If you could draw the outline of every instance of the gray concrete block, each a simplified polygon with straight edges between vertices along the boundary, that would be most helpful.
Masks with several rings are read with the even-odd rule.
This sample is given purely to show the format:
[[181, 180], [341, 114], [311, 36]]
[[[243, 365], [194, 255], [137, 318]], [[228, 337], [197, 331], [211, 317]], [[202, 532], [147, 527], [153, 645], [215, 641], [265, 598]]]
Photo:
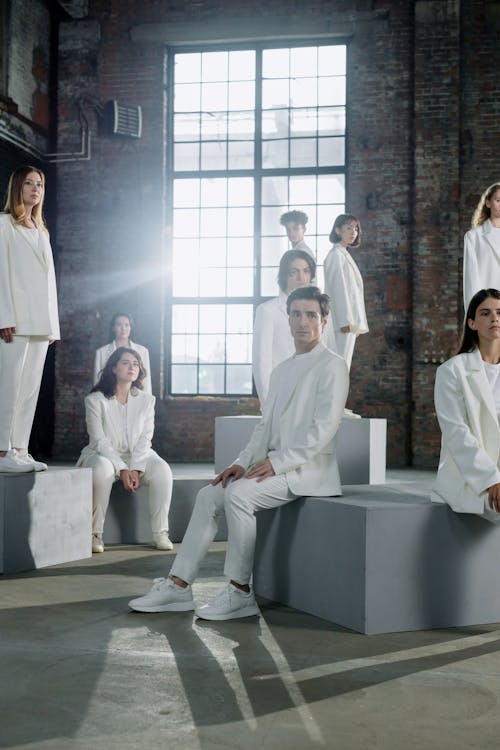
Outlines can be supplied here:
[[363, 633], [369, 634], [438, 628], [458, 627], [500, 622], [500, 528], [478, 517], [453, 513], [447, 506], [430, 504], [427, 487], [420, 491], [412, 485], [387, 485], [360, 488], [347, 487], [343, 498], [303, 498], [276, 510], [262, 511], [257, 514], [257, 541], [253, 584], [257, 594]]
[[[386, 470], [386, 446], [387, 424], [386, 419], [356, 418], [346, 418], [341, 421], [336, 440], [338, 465], [342, 485], [357, 484], [377, 484], [385, 482]], [[245, 415], [241, 416], [215, 417], [215, 473], [220, 472], [234, 461], [248, 442], [261, 417]]]
[[25, 474], [0, 474], [0, 573], [13, 573], [91, 557], [92, 486], [90, 469], [53, 469], [43, 472], [33, 472]]
[[[147, 494], [147, 487], [140, 487], [134, 494], [128, 493], [124, 490], [123, 485], [118, 481], [113, 486], [103, 532], [103, 539], [105, 543], [150, 544], [152, 540], [152, 535]], [[172, 501], [169, 516], [169, 537], [174, 542], [181, 542], [185, 533], [195, 503], [197, 492], [213, 478], [212, 475], [202, 478], [174, 477]], [[219, 519], [219, 530], [215, 540], [220, 541], [227, 539], [227, 529], [224, 516]]]

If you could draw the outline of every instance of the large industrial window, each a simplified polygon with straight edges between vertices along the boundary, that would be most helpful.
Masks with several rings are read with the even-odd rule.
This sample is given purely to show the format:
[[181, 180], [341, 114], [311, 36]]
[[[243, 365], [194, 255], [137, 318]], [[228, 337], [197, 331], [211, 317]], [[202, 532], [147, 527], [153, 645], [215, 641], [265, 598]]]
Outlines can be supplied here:
[[280, 256], [290, 247], [278, 218], [289, 209], [305, 210], [309, 218], [305, 239], [319, 263], [318, 285], [322, 285], [322, 262], [329, 248], [328, 237], [334, 217], [345, 209], [346, 47], [341, 44], [312, 44], [199, 51], [168, 51], [167, 121], [168, 141], [168, 220], [172, 264], [169, 327], [170, 373], [169, 390], [172, 394], [249, 395], [253, 392], [251, 359], [254, 306], [278, 292], [276, 278]]

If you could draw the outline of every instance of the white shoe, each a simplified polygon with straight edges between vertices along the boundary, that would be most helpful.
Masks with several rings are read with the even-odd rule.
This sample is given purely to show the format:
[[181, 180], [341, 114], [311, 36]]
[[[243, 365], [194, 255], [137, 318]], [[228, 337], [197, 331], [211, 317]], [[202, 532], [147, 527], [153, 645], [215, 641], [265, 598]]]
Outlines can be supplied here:
[[94, 533], [92, 535], [92, 553], [103, 553], [105, 548], [103, 542], [102, 538], [102, 534]]
[[5, 456], [0, 456], [0, 473], [28, 473], [34, 471], [34, 466], [29, 462], [22, 459], [17, 453], [17, 452], [11, 449], [7, 452]]
[[26, 449], [17, 452], [17, 456], [24, 461], [33, 465], [35, 471], [44, 471], [48, 469], [48, 467], [46, 463], [35, 460], [27, 451]]
[[163, 530], [153, 534], [153, 545], [159, 550], [173, 550], [173, 544], [169, 538], [168, 534], [168, 530]]
[[196, 608], [195, 613], [197, 617], [209, 620], [227, 620], [252, 616], [261, 614], [259, 608], [256, 603], [253, 591], [247, 592], [242, 591], [229, 582], [226, 587], [207, 604]]
[[144, 612], [189, 611], [195, 608], [192, 594], [192, 590], [190, 585], [184, 588], [175, 584], [171, 578], [158, 578], [153, 580], [153, 586], [147, 594], [141, 597], [131, 600], [128, 606], [135, 611]]

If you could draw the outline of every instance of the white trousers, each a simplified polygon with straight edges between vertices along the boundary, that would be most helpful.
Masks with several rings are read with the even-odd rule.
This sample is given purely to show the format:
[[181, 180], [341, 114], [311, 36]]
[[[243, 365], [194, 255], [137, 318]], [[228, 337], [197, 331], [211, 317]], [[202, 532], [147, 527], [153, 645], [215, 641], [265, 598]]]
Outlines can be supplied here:
[[[148, 485], [148, 499], [152, 530], [153, 534], [169, 528], [168, 517], [172, 494], [173, 479], [170, 467], [160, 456], [152, 452], [146, 463], [145, 471], [141, 478], [141, 484]], [[93, 499], [93, 516], [92, 529], [93, 533], [102, 534], [112, 486], [116, 479], [115, 468], [109, 459], [100, 455], [96, 454], [87, 457], [80, 465], [92, 469]]]
[[0, 451], [8, 450], [13, 447], [27, 450], [30, 436], [40, 388], [45, 360], [49, 343], [47, 337], [33, 336], [16, 336], [11, 343], [7, 343], [0, 339], [0, 381], [2, 389], [2, 396], [0, 400]]
[[199, 491], [188, 527], [170, 573], [191, 584], [196, 577], [201, 563], [217, 531], [217, 516], [225, 510], [228, 530], [228, 540], [224, 571], [225, 575], [238, 583], [246, 584], [251, 580], [253, 565], [256, 534], [256, 525], [255, 512], [262, 509], [276, 508], [298, 498], [290, 490], [284, 474], [265, 479], [261, 482], [251, 479], [242, 478], [229, 483], [224, 490], [221, 484], [206, 486]]
[[345, 359], [345, 360], [350, 371], [353, 355], [353, 353], [357, 337], [355, 333], [347, 332], [346, 334], [336, 329], [335, 334], [335, 346], [334, 351]]

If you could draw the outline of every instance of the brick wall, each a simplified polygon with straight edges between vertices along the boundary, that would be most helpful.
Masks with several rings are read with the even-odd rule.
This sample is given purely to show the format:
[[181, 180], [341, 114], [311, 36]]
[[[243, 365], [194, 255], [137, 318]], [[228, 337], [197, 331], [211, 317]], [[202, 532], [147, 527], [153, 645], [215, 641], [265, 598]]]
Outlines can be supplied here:
[[[475, 0], [399, 2], [395, 0], [279, 2], [175, 2], [90, 0], [88, 17], [61, 23], [59, 38], [59, 148], [71, 148], [77, 134], [77, 100], [83, 98], [93, 131], [92, 160], [58, 165], [58, 229], [59, 283], [64, 342], [57, 351], [55, 456], [75, 457], [85, 440], [82, 396], [89, 388], [93, 349], [105, 342], [109, 317], [117, 309], [130, 310], [138, 322], [137, 340], [151, 349], [154, 392], [161, 393], [163, 306], [160, 269], [165, 267], [162, 232], [163, 190], [163, 52], [160, 38], [182, 40], [236, 38], [244, 33], [270, 36], [329, 33], [348, 37], [349, 135], [348, 209], [361, 217], [365, 239], [356, 256], [365, 280], [370, 333], [359, 340], [353, 361], [350, 406], [365, 416], [388, 417], [388, 464], [435, 467], [440, 436], [433, 413], [432, 392], [435, 366], [452, 348], [461, 314], [460, 270], [462, 237], [482, 186], [496, 179], [493, 145], [498, 142], [497, 87], [493, 61], [498, 29], [497, 4]], [[156, 448], [171, 460], [211, 460], [213, 453], [213, 418], [219, 414], [254, 413], [258, 405], [251, 399], [158, 399]], [[127, 142], [100, 135], [95, 106], [110, 99], [142, 106], [144, 119], [143, 139]]]

